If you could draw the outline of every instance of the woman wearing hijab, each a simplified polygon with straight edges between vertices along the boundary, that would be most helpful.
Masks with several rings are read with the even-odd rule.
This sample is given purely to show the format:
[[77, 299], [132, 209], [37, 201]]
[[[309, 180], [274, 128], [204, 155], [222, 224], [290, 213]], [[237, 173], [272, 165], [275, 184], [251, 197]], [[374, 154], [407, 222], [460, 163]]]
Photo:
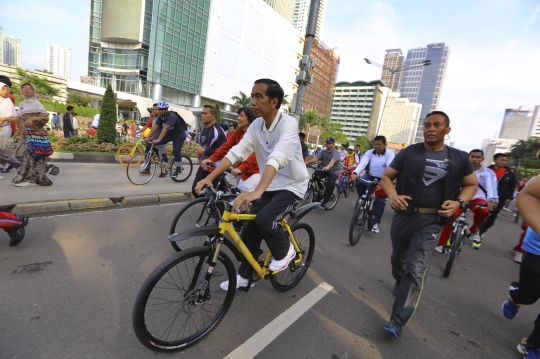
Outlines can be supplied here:
[[[17, 158], [4, 151], [3, 152], [2, 144], [5, 139], [12, 137], [12, 128], [10, 122], [15, 122], [19, 120], [16, 116], [14, 104], [9, 97], [9, 87], [6, 83], [0, 82], [0, 137], [4, 138], [0, 140], [0, 172], [4, 173], [9, 171], [13, 167], [18, 168], [21, 163]], [[5, 177], [0, 176], [0, 180]]]
[[20, 103], [17, 115], [20, 119], [19, 124], [21, 135], [16, 152], [16, 156], [21, 160], [22, 164], [13, 180], [16, 186], [22, 187], [39, 185], [44, 186], [53, 185], [46, 174], [52, 167], [46, 165], [45, 158], [32, 156], [28, 148], [27, 133], [28, 130], [33, 131], [34, 134], [39, 135], [47, 134], [45, 127], [49, 120], [49, 115], [41, 103], [37, 100], [34, 87], [28, 83], [24, 83], [21, 87], [21, 92], [25, 99]]

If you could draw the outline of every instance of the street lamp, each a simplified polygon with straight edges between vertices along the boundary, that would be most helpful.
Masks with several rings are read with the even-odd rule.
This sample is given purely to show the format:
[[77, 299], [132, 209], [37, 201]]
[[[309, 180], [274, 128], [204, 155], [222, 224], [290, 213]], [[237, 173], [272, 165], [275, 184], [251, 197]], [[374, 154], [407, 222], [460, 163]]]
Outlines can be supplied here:
[[364, 58], [367, 64], [373, 65], [381, 68], [388, 71], [392, 74], [392, 78], [391, 85], [388, 86], [392, 89], [394, 89], [394, 86], [396, 74], [412, 68], [414, 68], [431, 65], [431, 60], [425, 60], [417, 64], [415, 64], [407, 66], [400, 66], [394, 69], [390, 67], [377, 63], [374, 62], [366, 58]]

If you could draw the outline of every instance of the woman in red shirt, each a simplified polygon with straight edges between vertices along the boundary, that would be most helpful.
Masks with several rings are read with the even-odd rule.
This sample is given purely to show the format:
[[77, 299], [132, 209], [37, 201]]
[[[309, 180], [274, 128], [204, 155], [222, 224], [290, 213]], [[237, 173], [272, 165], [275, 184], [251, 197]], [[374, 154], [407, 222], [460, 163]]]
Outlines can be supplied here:
[[[238, 123], [237, 129], [233, 132], [232, 136], [213, 153], [209, 158], [202, 161], [201, 164], [204, 165], [209, 162], [217, 163], [219, 161], [226, 155], [231, 148], [240, 142], [251, 123], [256, 119], [252, 109], [249, 107], [242, 107], [238, 109], [238, 115], [237, 119]], [[253, 153], [245, 160], [247, 161], [237, 163], [231, 173], [237, 176], [241, 175], [241, 179], [237, 187], [243, 192], [251, 192], [255, 190], [260, 180], [259, 168], [257, 163], [255, 153]]]

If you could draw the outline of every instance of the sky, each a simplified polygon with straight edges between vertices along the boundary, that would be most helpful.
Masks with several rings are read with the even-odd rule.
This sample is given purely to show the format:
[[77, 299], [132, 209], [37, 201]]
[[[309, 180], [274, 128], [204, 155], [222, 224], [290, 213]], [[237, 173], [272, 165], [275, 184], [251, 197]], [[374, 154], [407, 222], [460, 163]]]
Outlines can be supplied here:
[[[451, 140], [458, 149], [469, 150], [480, 147], [484, 138], [496, 137], [501, 127], [505, 109], [522, 107], [524, 111], [540, 104], [540, 0], [455, 0], [451, 1], [419, 0], [366, 1], [362, 0], [328, 0], [321, 37], [329, 47], [337, 47], [341, 57], [337, 81], [380, 80], [381, 69], [365, 63], [364, 57], [382, 64], [386, 49], [401, 48], [404, 55], [409, 49], [426, 46], [431, 43], [445, 42], [450, 48], [449, 60], [438, 109], [446, 112], [451, 120]], [[81, 75], [87, 75], [90, 0], [47, 0], [21, 0], [13, 1], [1, 0], [0, 23], [4, 34], [22, 37], [23, 67], [43, 70], [46, 44], [51, 43], [72, 48], [72, 80], [78, 81]]]

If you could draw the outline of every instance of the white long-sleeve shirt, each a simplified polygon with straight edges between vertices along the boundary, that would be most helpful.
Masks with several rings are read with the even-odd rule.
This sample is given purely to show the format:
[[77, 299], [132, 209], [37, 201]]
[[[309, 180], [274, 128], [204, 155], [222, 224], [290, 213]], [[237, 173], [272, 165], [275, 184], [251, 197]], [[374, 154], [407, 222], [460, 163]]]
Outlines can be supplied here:
[[[484, 199], [491, 202], [498, 203], [497, 179], [495, 173], [490, 169], [482, 166], [477, 170], [475, 171], [479, 184], [477, 191], [473, 199]], [[488, 192], [486, 193], [483, 189], [479, 187], [481, 186]]]
[[309, 177], [302, 154], [301, 146], [298, 135], [298, 125], [295, 118], [279, 111], [268, 130], [262, 117], [255, 119], [248, 129], [241, 141], [235, 146], [231, 148], [226, 156], [231, 162], [244, 161], [255, 151], [258, 166], [262, 178], [266, 165], [273, 166], [277, 171], [276, 175], [266, 191], [289, 190], [299, 197], [303, 197], [307, 189]]
[[375, 150], [370, 150], [365, 153], [360, 163], [353, 172], [354, 174], [358, 175], [366, 168], [368, 164], [370, 165], [369, 174], [375, 177], [381, 178], [383, 174], [386, 169], [394, 159], [395, 155], [391, 150], [385, 149], [382, 155], [377, 155]]

